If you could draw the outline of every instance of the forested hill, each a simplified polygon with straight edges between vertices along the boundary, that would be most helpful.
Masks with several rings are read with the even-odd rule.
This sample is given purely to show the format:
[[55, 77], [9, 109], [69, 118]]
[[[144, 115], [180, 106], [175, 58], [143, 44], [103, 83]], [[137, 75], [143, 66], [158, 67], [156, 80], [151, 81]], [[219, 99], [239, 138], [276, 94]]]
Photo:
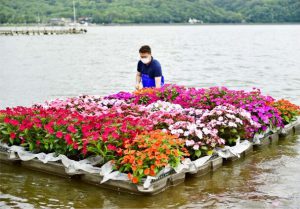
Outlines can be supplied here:
[[[239, 23], [243, 22], [252, 23], [273, 23], [300, 22], [300, 0], [75, 0], [77, 17], [91, 17], [93, 23], [186, 23], [191, 17], [205, 23]], [[51, 18], [73, 18], [73, 0], [0, 0], [0, 23], [35, 23], [40, 21], [45, 23]]]

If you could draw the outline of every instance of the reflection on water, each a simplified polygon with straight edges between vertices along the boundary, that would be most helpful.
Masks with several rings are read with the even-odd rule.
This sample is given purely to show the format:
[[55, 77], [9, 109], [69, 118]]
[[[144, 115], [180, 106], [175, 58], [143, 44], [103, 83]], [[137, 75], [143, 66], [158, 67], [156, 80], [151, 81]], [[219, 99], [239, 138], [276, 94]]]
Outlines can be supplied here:
[[1, 164], [0, 177], [0, 206], [5, 206], [33, 208], [134, 208], [221, 208], [229, 207], [230, 208], [295, 208], [299, 207], [300, 191], [299, 164], [300, 164], [300, 135], [283, 139], [278, 146], [271, 146], [261, 150], [257, 150], [246, 159], [227, 164], [215, 172], [198, 178], [187, 178], [184, 183], [175, 187], [169, 189], [159, 195], [153, 196], [139, 196], [138, 198], [134, 195], [126, 194], [108, 190], [85, 184], [77, 180], [65, 179], [25, 169], [17, 166]]

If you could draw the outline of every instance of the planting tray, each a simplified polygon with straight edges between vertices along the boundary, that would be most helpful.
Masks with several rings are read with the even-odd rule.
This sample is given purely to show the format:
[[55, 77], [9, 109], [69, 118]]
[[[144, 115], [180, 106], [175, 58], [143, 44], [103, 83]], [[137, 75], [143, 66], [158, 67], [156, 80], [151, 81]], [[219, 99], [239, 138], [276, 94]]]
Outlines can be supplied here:
[[[210, 172], [214, 172], [223, 165], [224, 162], [237, 160], [239, 158], [235, 156], [235, 157], [224, 159], [217, 155], [212, 156], [209, 160], [192, 172], [184, 170], [178, 173], [172, 170], [160, 176], [156, 179], [151, 180], [151, 185], [147, 188], [143, 187], [144, 180], [139, 184], [134, 184], [130, 181], [118, 180], [113, 180], [111, 179], [103, 183], [99, 183], [105, 178], [99, 174], [93, 174], [83, 171], [78, 174], [69, 174], [65, 171], [65, 167], [60, 161], [44, 163], [36, 159], [25, 161], [20, 160], [18, 157], [11, 159], [10, 156], [9, 150], [2, 147], [0, 147], [0, 162], [12, 164], [16, 164], [23, 167], [42, 172], [67, 178], [71, 178], [76, 176], [76, 179], [80, 179], [82, 181], [99, 187], [106, 188], [118, 191], [141, 195], [155, 195], [165, 190], [170, 187], [175, 186], [185, 181], [185, 177], [196, 177], [204, 175]], [[261, 144], [252, 144], [244, 151], [240, 154], [240, 158], [246, 157], [252, 153], [255, 147], [263, 148], [269, 145], [274, 145], [278, 144], [278, 140], [282, 137], [295, 134], [300, 132], [300, 120], [298, 117], [298, 120], [284, 127], [283, 130], [267, 135], [261, 140]]]

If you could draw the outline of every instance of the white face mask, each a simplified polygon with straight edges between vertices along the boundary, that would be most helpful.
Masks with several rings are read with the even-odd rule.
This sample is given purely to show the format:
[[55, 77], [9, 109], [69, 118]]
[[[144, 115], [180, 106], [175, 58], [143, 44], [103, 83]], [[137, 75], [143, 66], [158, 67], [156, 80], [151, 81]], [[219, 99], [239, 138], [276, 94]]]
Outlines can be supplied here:
[[141, 58], [141, 61], [145, 64], [146, 64], [150, 63], [151, 59], [151, 56], [150, 56], [146, 58]]

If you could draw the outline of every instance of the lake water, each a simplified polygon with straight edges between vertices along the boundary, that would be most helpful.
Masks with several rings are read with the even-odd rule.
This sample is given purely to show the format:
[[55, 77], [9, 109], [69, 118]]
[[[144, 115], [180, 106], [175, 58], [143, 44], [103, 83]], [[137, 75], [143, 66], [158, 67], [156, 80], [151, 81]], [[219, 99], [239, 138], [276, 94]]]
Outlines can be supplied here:
[[[88, 33], [83, 35], [37, 36], [0, 36], [0, 109], [8, 106], [27, 105], [59, 97], [61, 98], [83, 94], [104, 95], [123, 90], [132, 91], [134, 87], [138, 50], [141, 45], [148, 44], [152, 47], [154, 57], [160, 61], [167, 82], [196, 87], [225, 86], [236, 89], [245, 89], [249, 90], [253, 87], [261, 88], [262, 92], [277, 98], [286, 98], [300, 105], [300, 25], [206, 25], [202, 26], [113, 26], [88, 28]], [[13, 166], [1, 164], [0, 175], [0, 207], [47, 208], [55, 207], [116, 208], [134, 208], [138, 207], [151, 208], [226, 208], [297, 208], [300, 204], [300, 135], [282, 142], [278, 146], [259, 151], [245, 160], [223, 167], [213, 174], [189, 180], [154, 197], [137, 197], [133, 195], [121, 194], [81, 183], [73, 180], [67, 180]]]

